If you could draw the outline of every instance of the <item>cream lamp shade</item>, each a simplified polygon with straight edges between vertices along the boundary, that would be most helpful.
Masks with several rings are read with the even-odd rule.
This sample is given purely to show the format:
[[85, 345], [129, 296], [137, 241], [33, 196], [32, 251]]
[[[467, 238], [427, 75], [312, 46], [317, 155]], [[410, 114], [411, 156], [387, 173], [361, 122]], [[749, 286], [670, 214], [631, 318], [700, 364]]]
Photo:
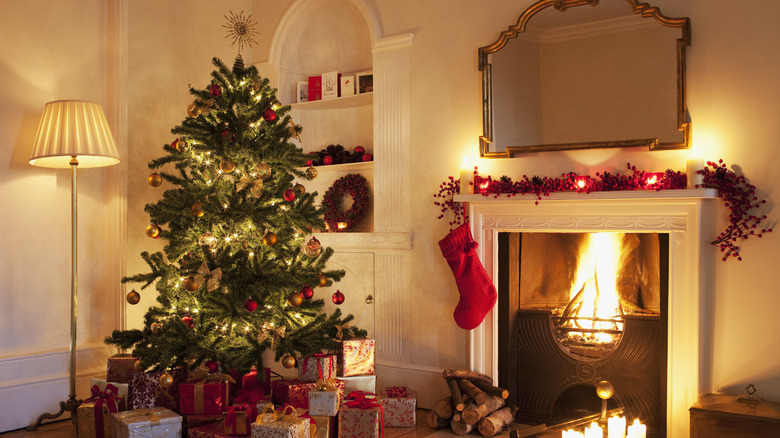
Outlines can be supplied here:
[[85, 101], [67, 100], [48, 102], [44, 107], [29, 163], [36, 166], [55, 168], [70, 168], [72, 156], [77, 158], [79, 167], [85, 168], [111, 166], [119, 163], [120, 159], [116, 145], [102, 108], [99, 104]]

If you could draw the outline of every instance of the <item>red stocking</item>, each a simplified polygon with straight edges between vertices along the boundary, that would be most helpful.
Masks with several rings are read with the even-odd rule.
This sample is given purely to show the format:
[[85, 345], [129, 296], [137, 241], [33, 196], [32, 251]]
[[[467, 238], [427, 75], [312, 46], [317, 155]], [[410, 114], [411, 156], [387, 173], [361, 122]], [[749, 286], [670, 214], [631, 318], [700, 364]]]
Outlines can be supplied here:
[[460, 298], [454, 312], [454, 318], [459, 327], [468, 330], [476, 328], [483, 320], [485, 316], [493, 307], [497, 299], [496, 290], [474, 250], [478, 244], [474, 241], [470, 231], [469, 224], [466, 223], [453, 230], [443, 239], [439, 243], [440, 248], [454, 275]]

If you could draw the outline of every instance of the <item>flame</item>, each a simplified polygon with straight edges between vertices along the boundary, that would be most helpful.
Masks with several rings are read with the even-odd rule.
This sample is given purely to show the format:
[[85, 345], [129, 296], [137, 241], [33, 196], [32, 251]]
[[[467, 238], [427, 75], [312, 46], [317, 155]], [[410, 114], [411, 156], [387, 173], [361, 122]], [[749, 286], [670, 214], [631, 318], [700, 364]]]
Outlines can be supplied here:
[[[578, 261], [577, 272], [570, 293], [570, 299], [579, 306], [573, 316], [581, 318], [591, 318], [604, 319], [608, 321], [596, 321], [580, 319], [575, 319], [574, 324], [580, 328], [601, 330], [614, 329], [622, 329], [622, 325], [616, 322], [620, 316], [621, 311], [616, 284], [617, 282], [623, 235], [619, 233], [592, 233], [587, 235], [586, 241], [583, 246]], [[606, 333], [593, 333], [592, 340], [601, 343], [607, 343], [613, 341], [613, 335]], [[583, 332], [572, 332], [576, 334], [591, 337]]]

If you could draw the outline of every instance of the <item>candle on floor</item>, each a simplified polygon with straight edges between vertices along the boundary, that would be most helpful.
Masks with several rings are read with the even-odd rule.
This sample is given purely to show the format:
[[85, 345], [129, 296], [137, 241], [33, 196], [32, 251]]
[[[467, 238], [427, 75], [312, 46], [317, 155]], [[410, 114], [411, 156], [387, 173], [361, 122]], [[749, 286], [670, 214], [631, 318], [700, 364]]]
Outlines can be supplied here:
[[633, 424], [628, 426], [626, 438], [646, 438], [646, 425], [640, 424], [639, 419], [635, 419]]
[[608, 438], [626, 438], [626, 417], [621, 417], [613, 416], [608, 419]]
[[701, 186], [703, 183], [703, 176], [696, 172], [704, 168], [704, 160], [697, 158], [689, 158], [686, 162], [687, 169], [688, 185], [688, 189], [695, 189], [697, 185]]
[[562, 431], [562, 438], [584, 438], [584, 437], [583, 433], [571, 429]]
[[584, 437], [587, 438], [603, 438], [603, 430], [598, 424], [594, 422], [588, 427], [586, 427]]
[[460, 168], [460, 194], [474, 194], [474, 171], [473, 167], [471, 167], [464, 163]]

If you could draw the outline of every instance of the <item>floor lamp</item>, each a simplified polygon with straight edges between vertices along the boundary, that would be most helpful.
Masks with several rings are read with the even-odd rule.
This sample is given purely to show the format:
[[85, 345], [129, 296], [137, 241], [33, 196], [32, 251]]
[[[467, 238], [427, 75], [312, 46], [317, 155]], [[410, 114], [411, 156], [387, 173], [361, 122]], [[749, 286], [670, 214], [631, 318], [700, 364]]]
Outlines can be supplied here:
[[77, 216], [78, 210], [77, 167], [87, 168], [116, 165], [120, 160], [117, 148], [102, 108], [99, 104], [84, 101], [62, 100], [47, 103], [44, 108], [29, 163], [35, 166], [54, 168], [70, 168], [72, 177], [71, 192], [72, 206], [72, 250], [70, 334], [70, 363], [69, 367], [70, 393], [68, 400], [60, 402], [60, 410], [56, 414], [46, 413], [42, 414], [34, 425], [29, 426], [27, 430], [33, 430], [39, 426], [44, 419], [56, 419], [67, 410], [71, 412], [71, 420], [75, 423], [77, 409], [81, 401], [76, 398], [76, 342], [77, 320], [78, 256], [78, 235]]

